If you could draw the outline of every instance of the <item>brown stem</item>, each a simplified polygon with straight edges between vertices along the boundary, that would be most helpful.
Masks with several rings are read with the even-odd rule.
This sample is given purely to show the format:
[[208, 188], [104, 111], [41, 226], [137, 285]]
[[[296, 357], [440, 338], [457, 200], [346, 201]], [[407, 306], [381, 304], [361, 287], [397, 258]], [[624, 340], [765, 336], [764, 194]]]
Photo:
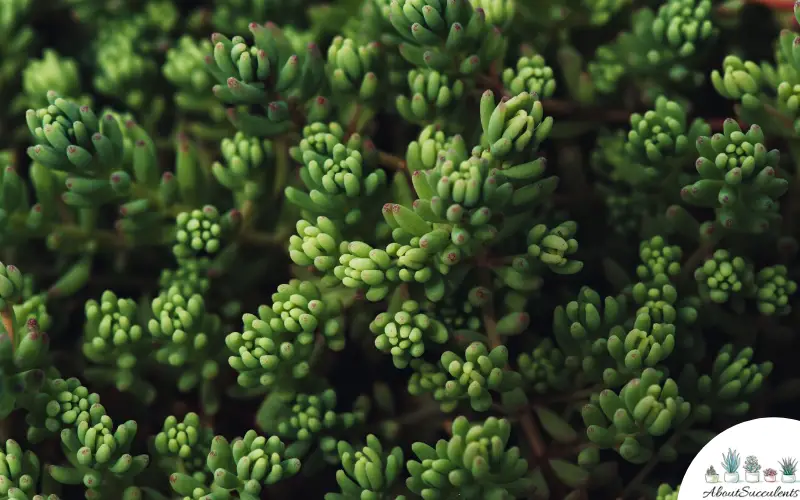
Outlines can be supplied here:
[[414, 425], [432, 418], [433, 417], [442, 415], [442, 412], [438, 403], [431, 402], [415, 410], [405, 414], [399, 415], [393, 418], [386, 419], [384, 423], [393, 423], [402, 426]]
[[[788, 130], [794, 130], [794, 125], [793, 121], [779, 110], [773, 106], [769, 104], [763, 104], [764, 111], [771, 116], [783, 124], [784, 127]], [[739, 105], [736, 106], [738, 112]]]
[[561, 194], [557, 193], [553, 194], [551, 199], [554, 205], [561, 207], [569, 207], [577, 205], [588, 206], [603, 202], [602, 196], [592, 189], [588, 188], [586, 192], [579, 192], [576, 194]]
[[[641, 468], [637, 474], [627, 485], [617, 500], [622, 500], [635, 492], [635, 491], [659, 463], [660, 459], [658, 453], [655, 453], [647, 463]], [[693, 419], [689, 418], [683, 422], [679, 429], [678, 427], [670, 438], [665, 442], [663, 446], [674, 446], [682, 435], [683, 431], [691, 426], [692, 420]]]
[[[242, 219], [241, 231], [239, 232], [238, 239], [245, 242], [259, 246], [273, 246], [282, 244], [286, 236], [283, 231], [278, 231], [274, 233], [262, 233], [252, 228], [257, 216], [257, 205], [253, 200], [249, 199], [242, 203], [241, 211]], [[282, 189], [289, 166], [289, 143], [286, 137], [281, 137], [276, 140], [276, 169], [275, 190], [273, 194], [276, 198], [280, 198], [280, 190]]]
[[603, 386], [595, 386], [573, 392], [561, 394], [555, 394], [549, 397], [537, 399], [536, 404], [543, 406], [549, 406], [555, 403], [569, 403], [587, 399], [594, 393], [602, 390]]
[[[61, 233], [71, 238], [85, 240], [94, 240], [103, 248], [118, 250], [129, 249], [135, 247], [132, 243], [125, 240], [120, 234], [113, 231], [97, 229], [90, 232], [84, 231], [76, 226], [70, 225], [58, 225], [50, 228], [48, 232], [57, 233]], [[265, 233], [244, 228], [239, 235], [239, 239], [253, 245], [269, 247], [282, 244], [287, 235], [280, 231], [275, 233]], [[246, 207], [247, 202], [243, 207], [243, 218]]]
[[[757, 5], [762, 5], [775, 11], [786, 12], [791, 12], [794, 7], [794, 0], [741, 0], [738, 2], [727, 2], [716, 7], [715, 12], [720, 15], [725, 16], [735, 16], [741, 11], [742, 7], [748, 4]], [[796, 26], [796, 21], [792, 20], [792, 24]]]
[[209, 428], [213, 428], [214, 426], [214, 415], [210, 415], [203, 413], [201, 419], [202, 417], [202, 422], [203, 426]]
[[[555, 117], [563, 117], [578, 120], [622, 124], [627, 124], [630, 120], [631, 111], [623, 109], [610, 109], [603, 107], [589, 106], [576, 102], [562, 99], [548, 98], [542, 101], [546, 114]], [[482, 75], [477, 76], [478, 82], [502, 97], [511, 97], [498, 78]], [[713, 131], [721, 131], [725, 118], [711, 118], [707, 120]], [[779, 115], [778, 111], [774, 109], [767, 111], [774, 115]], [[784, 122], [787, 117], [779, 116]], [[744, 128], [744, 124], [740, 121], [740, 125]], [[779, 3], [779, 0], [772, 0]]]
[[289, 149], [293, 139], [288, 136], [281, 136], [276, 142], [276, 159], [275, 157], [276, 171], [274, 182], [273, 196], [277, 201], [282, 198], [283, 191], [286, 184], [290, 168], [290, 160]]
[[288, 236], [285, 231], [277, 231], [273, 233], [268, 233], [251, 230], [244, 231], [239, 234], [239, 241], [256, 246], [267, 247], [281, 246], [285, 241]]
[[[298, 130], [302, 130], [302, 129], [306, 122], [306, 116], [300, 107], [298, 103], [296, 98], [288, 98], [289, 105], [289, 109], [292, 121]], [[278, 100], [283, 100], [282, 96], [279, 94], [277, 94]]]
[[345, 140], [349, 139], [351, 136], [357, 132], [358, 128], [359, 121], [363, 112], [363, 108], [360, 104], [356, 103], [355, 108], [347, 126], [345, 137]]
[[[530, 408], [524, 408], [518, 415], [520, 425], [533, 454], [536, 462], [541, 468], [544, 477], [548, 485], [559, 488], [561, 484], [551, 467], [547, 458], [547, 447], [531, 412]], [[483, 307], [483, 321], [491, 349], [503, 345], [496, 328], [497, 323], [493, 304], [491, 300]], [[491, 273], [488, 267], [481, 267], [481, 280], [487, 289], [491, 289]], [[507, 365], [504, 369], [510, 369]]]
[[546, 114], [555, 117], [568, 117], [572, 119], [610, 123], [623, 124], [627, 124], [630, 120], [631, 112], [623, 109], [610, 109], [603, 107], [585, 106], [575, 102], [565, 100], [548, 98], [542, 101]]
[[63, 224], [74, 224], [74, 217], [62, 199], [59, 197], [56, 202], [56, 210]]
[[0, 311], [0, 319], [6, 332], [11, 340], [12, 350], [14, 350], [16, 346], [15, 339], [15, 334], [14, 315], [11, 304], [6, 304], [5, 308]]
[[572, 458], [581, 453], [585, 449], [594, 445], [590, 442], [581, 442], [581, 443], [551, 447], [548, 451], [548, 457], [551, 459], [556, 459], [560, 458], [563, 459]]
[[[711, 128], [712, 132], [719, 132], [723, 131], [724, 123], [728, 118], [710, 118], [706, 120]], [[747, 125], [741, 120], [737, 120], [741, 128], [747, 129]]]
[[713, 250], [717, 243], [721, 240], [722, 236], [721, 231], [717, 230], [707, 240], [703, 241], [684, 263], [681, 274], [679, 278], [679, 283], [684, 283], [690, 279], [702, 260], [708, 256]]
[[476, 81], [486, 89], [490, 90], [501, 97], [511, 97], [510, 93], [506, 90], [500, 81], [496, 76], [489, 76], [480, 74], [476, 76]]
[[[795, 215], [798, 211], [798, 207], [800, 199], [800, 175], [797, 172], [789, 188], [790, 194], [787, 198], [787, 202], [785, 210], [784, 220], [783, 222], [787, 232], [787, 234], [792, 234], [794, 229]], [[789, 140], [789, 147], [794, 161], [800, 158], [800, 141], [794, 140]]]
[[406, 162], [402, 159], [398, 157], [382, 151], [378, 151], [378, 155], [379, 163], [383, 166], [395, 171], [402, 171], [406, 170]]
[[[605, 107], [586, 106], [576, 102], [559, 99], [548, 98], [541, 100], [547, 115], [555, 117], [568, 117], [572, 119], [596, 122], [613, 123], [629, 123], [631, 112], [623, 109], [609, 109]], [[485, 75], [478, 75], [477, 81], [485, 87], [501, 97], [511, 97], [498, 78], [492, 78]]]
[[538, 427], [529, 411], [520, 415], [519, 421], [522, 427], [525, 436], [537, 460], [542, 468], [544, 474], [548, 479], [548, 483], [552, 485], [556, 481], [548, 463], [545, 459], [546, 457], [547, 449]]
[[110, 249], [119, 250], [130, 248], [131, 246], [120, 233], [108, 230], [98, 229], [87, 231], [74, 224], [66, 224], [62, 225], [56, 225], [48, 227], [46, 232], [32, 234], [35, 237], [45, 237], [49, 234], [60, 234], [70, 239], [85, 240], [94, 240], [99, 246]]
[[247, 227], [252, 219], [253, 214], [255, 210], [255, 203], [251, 200], [247, 200], [242, 203], [241, 211], [242, 223], [242, 227], [245, 228]]
[[755, 4], [759, 4], [770, 8], [774, 10], [787, 11], [792, 11], [794, 7], [794, 0], [746, 0], [745, 4], [746, 3]]

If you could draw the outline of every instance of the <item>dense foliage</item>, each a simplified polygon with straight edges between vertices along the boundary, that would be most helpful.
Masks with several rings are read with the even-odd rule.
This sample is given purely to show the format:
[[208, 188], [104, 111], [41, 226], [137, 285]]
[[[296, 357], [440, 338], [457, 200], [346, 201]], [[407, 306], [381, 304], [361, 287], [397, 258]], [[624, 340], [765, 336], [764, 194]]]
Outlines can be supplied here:
[[792, 414], [800, 383], [796, 360], [798, 215], [800, 204], [800, 38], [795, 34], [800, 8], [784, 0], [206, 0], [0, 0], [0, 319], [0, 499], [205, 500], [278, 498], [467, 500], [629, 498], [675, 499], [688, 460], [717, 433], [745, 418]]

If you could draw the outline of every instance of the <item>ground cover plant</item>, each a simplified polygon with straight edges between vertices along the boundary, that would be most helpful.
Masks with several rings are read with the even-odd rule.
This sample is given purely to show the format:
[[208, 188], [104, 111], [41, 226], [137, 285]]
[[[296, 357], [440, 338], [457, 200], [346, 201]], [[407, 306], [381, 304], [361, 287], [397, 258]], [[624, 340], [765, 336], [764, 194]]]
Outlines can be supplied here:
[[[800, 7], [782, 0], [336, 0], [211, 0], [193, 3], [162, 0], [0, 0], [0, 418], [0, 499], [324, 499], [676, 499], [683, 473], [696, 452], [719, 432], [742, 420], [762, 416], [795, 416], [800, 377], [796, 361], [798, 214], [800, 210]], [[725, 473], [737, 473], [742, 459], [734, 450], [720, 463]], [[784, 475], [794, 474], [796, 462], [781, 462]], [[747, 472], [761, 468], [748, 456]]]

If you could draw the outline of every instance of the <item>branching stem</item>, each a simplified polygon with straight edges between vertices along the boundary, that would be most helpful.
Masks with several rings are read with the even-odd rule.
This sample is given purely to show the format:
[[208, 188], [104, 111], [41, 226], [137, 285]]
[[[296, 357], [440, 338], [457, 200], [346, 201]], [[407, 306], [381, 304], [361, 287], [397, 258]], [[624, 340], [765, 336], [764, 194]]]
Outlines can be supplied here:
[[[554, 487], [561, 484], [555, 475], [547, 459], [547, 447], [532, 413], [530, 408], [524, 408], [518, 415], [520, 425], [537, 463], [541, 467], [542, 473], [549, 486]], [[503, 345], [496, 328], [497, 323], [493, 303], [490, 299], [483, 309], [483, 319], [484, 325], [491, 349]], [[485, 267], [481, 267], [481, 280], [484, 287], [491, 290], [491, 271]]]
[[406, 166], [406, 162], [402, 159], [398, 157], [382, 151], [379, 151], [378, 154], [379, 163], [383, 166], [392, 170], [397, 171], [405, 171], [407, 167]]
[[[637, 474], [627, 485], [618, 499], [623, 500], [634, 493], [646, 479], [651, 472], [660, 462], [659, 454], [656, 452], [646, 464], [641, 468]], [[693, 420], [691, 417], [686, 419], [683, 423], [662, 446], [674, 446], [685, 430], [691, 427]]]
[[15, 328], [15, 319], [13, 310], [11, 304], [6, 304], [5, 308], [0, 311], [0, 319], [7, 334], [11, 340], [12, 350], [16, 349]]
[[794, 7], [794, 0], [746, 0], [745, 4], [746, 3], [756, 4], [760, 4], [770, 8], [774, 10], [787, 11], [792, 11]]
[[697, 249], [692, 253], [682, 266], [682, 271], [679, 280], [680, 283], [684, 283], [692, 277], [694, 272], [700, 264], [702, 260], [709, 256], [718, 242], [723, 238], [720, 230], [718, 230], [707, 239], [701, 242]]

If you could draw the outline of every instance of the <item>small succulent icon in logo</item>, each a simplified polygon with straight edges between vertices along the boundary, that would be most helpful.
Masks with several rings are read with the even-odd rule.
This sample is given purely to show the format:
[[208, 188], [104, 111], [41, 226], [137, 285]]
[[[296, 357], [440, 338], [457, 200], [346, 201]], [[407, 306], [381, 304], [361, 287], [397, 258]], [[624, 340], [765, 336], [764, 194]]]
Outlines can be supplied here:
[[760, 482], [760, 472], [761, 468], [757, 456], [751, 455], [746, 458], [744, 466], [745, 474], [745, 480], [751, 483]]
[[723, 469], [725, 473], [724, 478], [725, 482], [734, 483], [739, 482], [739, 475], [738, 470], [741, 464], [741, 458], [738, 452], [729, 448], [728, 452], [723, 454], [723, 459], [721, 463]]
[[798, 464], [796, 458], [784, 458], [779, 461], [779, 465], [781, 469], [782, 475], [782, 482], [789, 483], [795, 482], [795, 475], [797, 468]]
[[764, 478], [766, 482], [775, 482], [777, 477], [777, 470], [776, 470], [772, 468], [768, 468], [764, 470]]
[[707, 470], [705, 475], [705, 479], [707, 483], [718, 483], [719, 481], [719, 475], [715, 469], [713, 465], [709, 466]]

